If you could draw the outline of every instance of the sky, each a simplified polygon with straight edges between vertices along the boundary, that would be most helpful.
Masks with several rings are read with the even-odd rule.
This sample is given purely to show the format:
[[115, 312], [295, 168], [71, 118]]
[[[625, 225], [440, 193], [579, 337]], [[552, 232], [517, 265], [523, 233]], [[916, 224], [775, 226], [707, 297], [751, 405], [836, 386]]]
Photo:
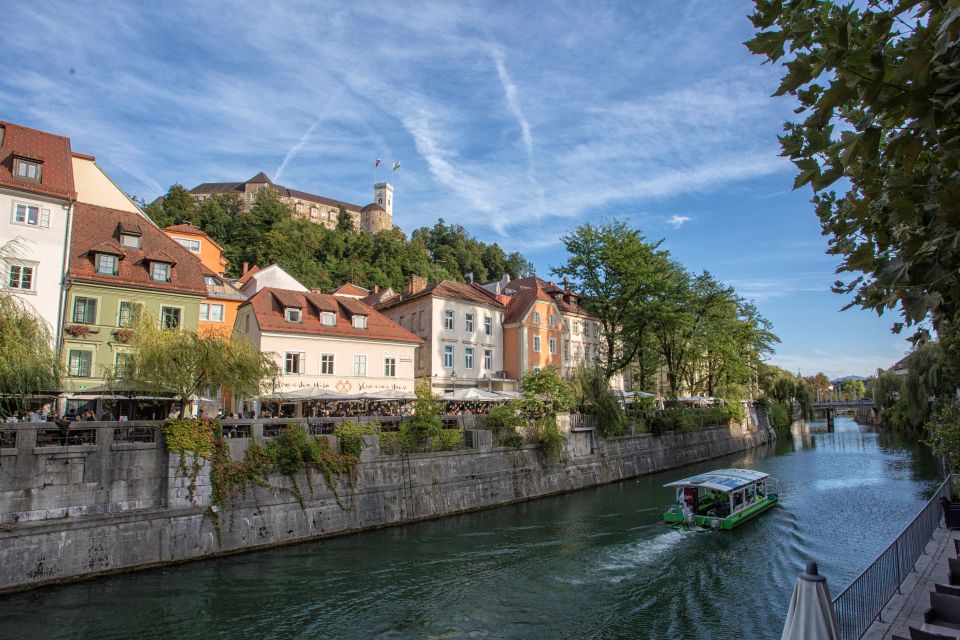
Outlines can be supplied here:
[[854, 309], [840, 312], [848, 300], [830, 291], [838, 258], [827, 255], [808, 189], [792, 191], [794, 167], [779, 155], [777, 136], [794, 108], [789, 99], [772, 97], [783, 71], [748, 53], [742, 43], [751, 37], [750, 1], [532, 2], [235, 2], [69, 2], [15, 3], [4, 10], [5, 66], [0, 78], [0, 118], [71, 137], [73, 150], [90, 153], [126, 192], [150, 201], [175, 184], [245, 180], [262, 171], [284, 186], [362, 205], [371, 202], [374, 178], [393, 180], [395, 223], [407, 232], [440, 219], [464, 225], [476, 237], [526, 255], [544, 278], [566, 258], [561, 237], [583, 222], [625, 217], [692, 271], [708, 270], [756, 304], [782, 340], [770, 362], [800, 374], [867, 375], [900, 359], [910, 345], [889, 330], [896, 317]]

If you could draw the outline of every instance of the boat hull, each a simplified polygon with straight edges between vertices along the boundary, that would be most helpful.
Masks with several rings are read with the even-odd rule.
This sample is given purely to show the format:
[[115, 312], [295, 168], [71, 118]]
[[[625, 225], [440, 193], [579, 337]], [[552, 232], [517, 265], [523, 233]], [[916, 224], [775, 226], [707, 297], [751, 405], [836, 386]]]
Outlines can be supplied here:
[[[762, 500], [758, 501], [742, 511], [724, 518], [717, 518], [704, 515], [697, 515], [693, 517], [693, 524], [709, 528], [715, 527], [724, 530], [730, 530], [775, 506], [778, 502], [778, 496], [771, 493]], [[672, 507], [663, 516], [665, 522], [672, 524], [687, 524], [687, 520], [681, 510]]]

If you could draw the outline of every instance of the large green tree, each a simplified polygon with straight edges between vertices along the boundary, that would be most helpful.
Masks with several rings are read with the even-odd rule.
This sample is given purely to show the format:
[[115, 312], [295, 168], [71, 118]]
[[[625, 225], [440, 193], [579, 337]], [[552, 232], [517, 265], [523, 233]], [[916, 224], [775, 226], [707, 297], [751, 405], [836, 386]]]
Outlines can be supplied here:
[[783, 61], [786, 72], [775, 96], [790, 95], [797, 99], [799, 120], [786, 123], [780, 147], [798, 168], [795, 187], [811, 184], [823, 232], [830, 237], [830, 253], [842, 257], [837, 271], [849, 274], [847, 280], [837, 280], [834, 291], [853, 294], [851, 305], [882, 312], [899, 307], [904, 321], [893, 325], [896, 332], [906, 325], [920, 325], [915, 338], [922, 336], [924, 320], [957, 322], [960, 318], [960, 42], [960, 7], [955, 0], [878, 0], [841, 4], [819, 0], [757, 0], [751, 19], [758, 32], [746, 47], [771, 62]]
[[591, 223], [584, 224], [562, 238], [568, 254], [566, 263], [552, 270], [555, 275], [569, 278], [583, 297], [583, 306], [598, 319], [602, 327], [601, 365], [608, 379], [633, 364], [642, 348], [649, 343], [649, 333], [655, 320], [662, 312], [670, 287], [671, 274], [674, 270], [667, 253], [659, 248], [659, 243], [648, 242], [641, 233], [621, 219], [595, 225]]

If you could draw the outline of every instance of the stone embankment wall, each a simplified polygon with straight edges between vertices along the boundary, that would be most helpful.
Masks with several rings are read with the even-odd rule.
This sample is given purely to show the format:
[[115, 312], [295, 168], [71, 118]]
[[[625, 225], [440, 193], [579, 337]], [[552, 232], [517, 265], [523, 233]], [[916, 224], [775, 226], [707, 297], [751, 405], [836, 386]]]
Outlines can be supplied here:
[[[251, 488], [223, 511], [211, 507], [209, 464], [202, 464], [194, 480], [192, 460], [168, 454], [154, 423], [83, 423], [84, 434], [66, 437], [43, 425], [0, 425], [0, 592], [114, 572], [149, 567], [439, 517], [580, 489], [710, 459], [755, 447], [771, 440], [765, 414], [752, 409], [744, 425], [720, 426], [654, 437], [646, 434], [604, 439], [582, 421], [561, 416], [559, 422], [568, 439], [560, 459], [550, 459], [537, 447], [493, 448], [489, 430], [468, 431], [469, 449], [425, 454], [380, 455], [377, 437], [369, 437], [353, 477], [336, 477], [334, 492], [320, 474], [272, 475], [268, 487]], [[266, 442], [279, 426], [270, 421], [247, 421], [230, 432], [244, 436], [229, 440], [231, 454], [239, 458], [251, 442]]]

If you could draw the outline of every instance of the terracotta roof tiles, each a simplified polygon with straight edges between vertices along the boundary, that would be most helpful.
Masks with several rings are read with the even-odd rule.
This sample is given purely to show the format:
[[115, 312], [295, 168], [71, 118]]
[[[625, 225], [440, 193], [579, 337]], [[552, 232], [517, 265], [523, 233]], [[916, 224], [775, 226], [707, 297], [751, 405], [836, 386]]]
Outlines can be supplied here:
[[[0, 185], [32, 193], [68, 200], [75, 199], [76, 195], [72, 170], [71, 148], [69, 138], [3, 121], [0, 121], [0, 125], [3, 129], [2, 142], [0, 146]], [[24, 158], [42, 162], [39, 182], [17, 178], [14, 174], [14, 157]]]
[[370, 290], [362, 288], [349, 282], [342, 285], [333, 291], [333, 295], [342, 294], [350, 296], [361, 296], [361, 297], [369, 295]]
[[[251, 305], [261, 331], [265, 331], [346, 338], [381, 340], [420, 344], [422, 340], [378, 312], [354, 299], [340, 298], [327, 294], [323, 294], [264, 288], [258, 292], [240, 308]], [[304, 312], [299, 323], [286, 322], [283, 309], [278, 302], [277, 291], [283, 299], [297, 298]], [[335, 309], [336, 317], [336, 326], [325, 326], [321, 324], [319, 314], [315, 312], [317, 306]], [[353, 327], [351, 316], [359, 312], [368, 317], [366, 330]]]
[[[157, 228], [144, 222], [141, 214], [81, 203], [77, 203], [74, 210], [74, 221], [72, 233], [69, 274], [71, 278], [78, 281], [165, 291], [202, 296], [207, 293], [199, 260]], [[122, 252], [123, 258], [120, 262], [117, 276], [96, 273], [95, 255], [91, 255], [91, 250], [105, 242], [117, 241], [121, 222], [126, 229], [133, 225], [139, 226], [143, 232], [140, 250], [116, 245]], [[148, 261], [153, 256], [164, 256], [175, 265], [170, 270], [170, 281], [165, 283], [151, 280]]]
[[406, 303], [408, 301], [429, 295], [433, 295], [447, 299], [462, 300], [497, 308], [504, 307], [493, 294], [478, 286], [464, 284], [449, 280], [442, 280], [416, 293], [399, 295], [386, 299], [379, 304], [378, 308], [383, 309]]

